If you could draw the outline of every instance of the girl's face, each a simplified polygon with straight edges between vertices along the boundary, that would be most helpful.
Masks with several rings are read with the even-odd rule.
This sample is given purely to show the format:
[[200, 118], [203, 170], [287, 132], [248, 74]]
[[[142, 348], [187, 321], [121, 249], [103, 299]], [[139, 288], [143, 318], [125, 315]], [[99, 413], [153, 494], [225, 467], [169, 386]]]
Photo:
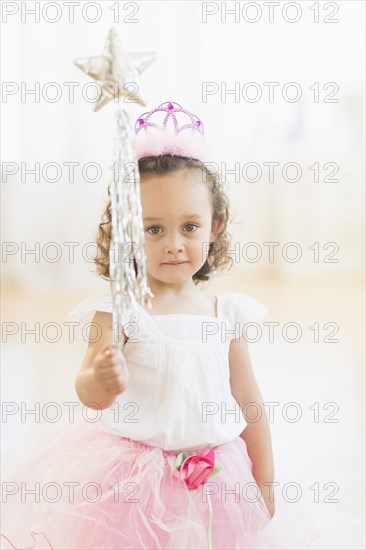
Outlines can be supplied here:
[[[146, 267], [148, 274], [158, 282], [169, 284], [178, 284], [188, 281], [192, 282], [192, 277], [202, 266], [206, 261], [209, 243], [214, 241], [220, 226], [219, 221], [212, 222], [212, 213], [207, 183], [201, 181], [201, 172], [197, 170], [182, 170], [161, 176], [154, 176], [142, 177], [140, 183], [146, 259]], [[172, 265], [167, 262], [179, 261], [183, 263]]]

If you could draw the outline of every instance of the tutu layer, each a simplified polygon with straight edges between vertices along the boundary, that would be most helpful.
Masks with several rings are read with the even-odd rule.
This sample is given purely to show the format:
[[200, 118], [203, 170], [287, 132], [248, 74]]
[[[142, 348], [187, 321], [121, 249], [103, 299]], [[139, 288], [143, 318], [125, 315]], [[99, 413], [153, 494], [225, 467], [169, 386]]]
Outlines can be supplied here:
[[[215, 458], [222, 466], [220, 472], [193, 493], [189, 491], [176, 466], [178, 451], [167, 451], [103, 431], [99, 424], [78, 421], [76, 424], [41, 426], [5, 465], [2, 486], [1, 549], [46, 550], [199, 549], [272, 549], [300, 547], [272, 530], [271, 519], [263, 500], [256, 492], [251, 463], [244, 440], [239, 437], [228, 443], [214, 447]], [[191, 449], [187, 454], [196, 454]]]

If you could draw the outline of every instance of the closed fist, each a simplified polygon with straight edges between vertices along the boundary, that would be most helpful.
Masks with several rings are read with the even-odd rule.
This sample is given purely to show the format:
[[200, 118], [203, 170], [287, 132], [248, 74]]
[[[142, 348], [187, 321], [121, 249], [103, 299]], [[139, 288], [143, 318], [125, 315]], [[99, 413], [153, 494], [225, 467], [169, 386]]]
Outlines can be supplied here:
[[112, 346], [104, 346], [95, 359], [93, 365], [95, 380], [104, 391], [112, 395], [117, 395], [123, 393], [127, 388], [129, 377], [129, 373], [125, 356], [121, 350]]

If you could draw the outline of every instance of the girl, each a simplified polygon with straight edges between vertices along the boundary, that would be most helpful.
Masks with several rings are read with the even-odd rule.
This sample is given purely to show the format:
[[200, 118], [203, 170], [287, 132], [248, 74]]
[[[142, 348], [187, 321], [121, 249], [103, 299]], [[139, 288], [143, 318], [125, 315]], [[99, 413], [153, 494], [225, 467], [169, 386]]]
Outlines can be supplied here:
[[[82, 338], [82, 328], [91, 321], [88, 346], [75, 386], [80, 402], [88, 408], [100, 412], [98, 422], [86, 421], [65, 427], [60, 437], [45, 432], [37, 434], [24, 451], [27, 457], [27, 464], [16, 466], [7, 479], [7, 500], [3, 510], [2, 539], [9, 548], [35, 548], [34, 541], [43, 548], [83, 550], [152, 549], [234, 549], [291, 547], [294, 543], [275, 533], [272, 527], [275, 505], [272, 490], [274, 471], [269, 425], [261, 394], [255, 379], [242, 329], [245, 323], [258, 321], [268, 310], [254, 299], [239, 292], [208, 296], [199, 287], [218, 270], [230, 264], [228, 235], [229, 203], [217, 176], [202, 161], [203, 155], [192, 151], [193, 139], [186, 143], [175, 135], [159, 141], [143, 139], [135, 144], [138, 157], [148, 283], [154, 295], [151, 309], [147, 310], [134, 300], [130, 309], [123, 312], [123, 349], [114, 350], [112, 343], [112, 301], [109, 294], [87, 299], [68, 315], [79, 323], [78, 338]], [[98, 253], [95, 259], [99, 275], [108, 280], [111, 225], [111, 205], [109, 199], [97, 237]], [[25, 482], [29, 492], [39, 483], [40, 497], [37, 502], [21, 498], [20, 484]], [[165, 117], [183, 109], [169, 102], [158, 107]], [[56, 487], [54, 494], [46, 498], [45, 487]]]

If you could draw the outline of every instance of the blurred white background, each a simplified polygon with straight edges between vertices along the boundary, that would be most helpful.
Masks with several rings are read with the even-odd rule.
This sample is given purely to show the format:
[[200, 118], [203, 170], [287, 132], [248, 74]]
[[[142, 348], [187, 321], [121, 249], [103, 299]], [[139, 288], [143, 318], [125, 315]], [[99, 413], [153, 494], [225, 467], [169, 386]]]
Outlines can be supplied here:
[[[297, 13], [283, 2], [275, 9], [273, 22], [269, 22], [269, 7], [262, 1], [247, 9], [247, 2], [80, 2], [75, 7], [74, 23], [65, 2], [53, 2], [46, 14], [41, 11], [39, 23], [27, 10], [34, 9], [36, 2], [2, 2], [2, 218], [2, 397], [3, 402], [34, 403], [78, 401], [73, 384], [86, 350], [86, 342], [70, 343], [64, 323], [68, 311], [90, 295], [109, 291], [109, 285], [97, 276], [91, 258], [94, 239], [103, 209], [111, 173], [114, 114], [118, 106], [111, 102], [96, 114], [80, 92], [92, 81], [73, 64], [74, 59], [101, 54], [108, 31], [115, 25], [128, 52], [156, 51], [158, 58], [141, 76], [148, 103], [146, 109], [130, 103], [127, 107], [132, 119], [163, 102], [174, 100], [202, 118], [212, 151], [212, 159], [225, 173], [239, 164], [241, 178], [226, 174], [225, 189], [231, 200], [233, 221], [228, 230], [242, 254], [229, 272], [217, 275], [203, 290], [209, 293], [241, 292], [252, 295], [270, 308], [265, 321], [299, 323], [303, 335], [296, 344], [287, 342], [279, 332], [272, 344], [267, 335], [250, 348], [265, 402], [280, 402], [280, 411], [289, 401], [301, 404], [302, 416], [297, 423], [285, 422], [281, 414], [276, 416], [272, 428], [277, 477], [281, 481], [300, 480], [304, 497], [323, 532], [312, 548], [363, 548], [364, 481], [363, 464], [364, 259], [364, 89], [365, 5], [362, 1], [297, 2], [299, 21], [291, 23]], [[2, 450], [7, 453], [35, 428], [33, 420], [22, 421], [16, 410], [2, 425]], [[37, 161], [42, 169], [50, 161], [61, 165], [62, 178], [56, 183], [28, 174], [22, 182], [22, 169], [33, 169]], [[25, 334], [23, 329], [54, 322], [64, 329], [55, 342]], [[97, 162], [103, 168], [103, 176], [94, 183], [84, 180], [81, 169], [89, 162]], [[298, 182], [287, 181], [281, 176], [284, 164], [297, 163], [303, 172]], [[289, 82], [296, 82], [303, 94], [298, 102], [285, 101], [281, 91]], [[244, 99], [242, 91], [249, 82], [256, 82], [263, 94], [256, 103]], [[248, 163], [257, 163], [263, 171], [258, 181], [245, 181], [242, 171]], [[47, 101], [41, 91], [52, 81], [63, 93], [58, 102]], [[294, 241], [302, 254], [297, 263], [282, 257], [282, 252]], [[39, 84], [41, 92], [38, 103], [31, 93], [22, 98], [21, 91], [34, 89]], [[332, 491], [326, 483], [338, 485], [337, 502], [326, 502]], [[327, 342], [333, 331], [326, 323], [336, 323], [338, 343]], [[267, 163], [277, 162], [274, 181], [269, 181]], [[254, 243], [263, 256], [253, 263], [254, 246], [245, 250], [246, 243]], [[266, 243], [276, 243], [274, 262], [269, 260]], [[78, 162], [72, 183], [65, 163]], [[267, 82], [276, 82], [273, 102], [269, 101]], [[333, 409], [325, 404], [334, 402], [336, 422], [324, 421]], [[320, 483], [320, 502], [314, 502], [313, 483]], [[204, 98], [203, 91], [208, 82], [217, 92]], [[320, 323], [320, 342], [314, 341], [314, 323]], [[67, 83], [78, 83], [72, 103]], [[314, 403], [319, 403], [320, 421], [314, 423]], [[220, 93], [239, 86], [240, 96]], [[225, 16], [225, 10], [238, 9], [237, 22], [234, 14]], [[314, 177], [316, 162], [319, 166], [319, 182]], [[15, 163], [14, 175], [4, 163]], [[314, 101], [315, 87], [319, 86], [319, 101]], [[113, 21], [118, 6], [119, 21]]]

